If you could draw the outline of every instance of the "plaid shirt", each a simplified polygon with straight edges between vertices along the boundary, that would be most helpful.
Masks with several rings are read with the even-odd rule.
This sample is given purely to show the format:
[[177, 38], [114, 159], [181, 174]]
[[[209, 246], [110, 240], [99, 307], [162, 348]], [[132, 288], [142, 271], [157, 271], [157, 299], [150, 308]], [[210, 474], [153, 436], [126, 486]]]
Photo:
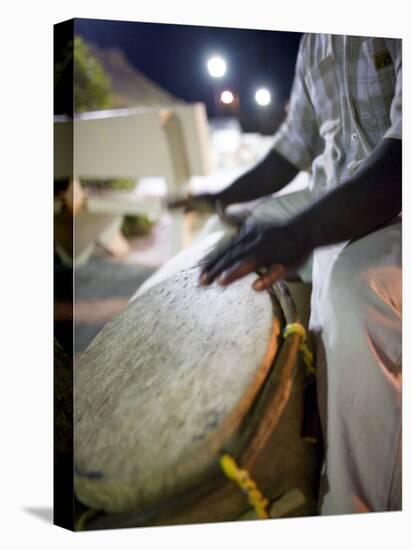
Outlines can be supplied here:
[[402, 61], [401, 40], [395, 39], [333, 35], [305, 34], [301, 40], [287, 118], [274, 136], [274, 148], [299, 169], [311, 171], [311, 189], [318, 194], [337, 185], [346, 178], [351, 176], [362, 162], [383, 138], [402, 138]]

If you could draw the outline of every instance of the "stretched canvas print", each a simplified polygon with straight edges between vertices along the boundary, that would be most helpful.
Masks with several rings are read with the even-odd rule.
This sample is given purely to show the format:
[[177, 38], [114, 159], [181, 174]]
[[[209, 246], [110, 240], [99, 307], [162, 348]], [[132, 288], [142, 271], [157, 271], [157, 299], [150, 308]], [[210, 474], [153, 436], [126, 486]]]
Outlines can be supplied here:
[[402, 298], [401, 293], [402, 43], [400, 38], [336, 35], [83, 19], [56, 24], [54, 31], [54, 77], [55, 455], [55, 524], [74, 530], [84, 530], [333, 515], [401, 510]]

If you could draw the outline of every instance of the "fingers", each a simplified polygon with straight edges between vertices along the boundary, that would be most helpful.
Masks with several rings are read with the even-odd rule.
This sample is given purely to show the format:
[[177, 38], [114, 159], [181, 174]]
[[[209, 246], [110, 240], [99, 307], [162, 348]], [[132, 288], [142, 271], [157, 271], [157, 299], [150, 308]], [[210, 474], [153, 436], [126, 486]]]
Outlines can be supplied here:
[[253, 259], [243, 260], [237, 262], [230, 268], [224, 271], [220, 276], [218, 280], [218, 284], [222, 286], [226, 286], [256, 270], [257, 266], [257, 261]]
[[166, 198], [166, 206], [170, 209], [182, 208], [187, 212], [196, 211], [200, 213], [213, 213], [215, 210], [215, 202], [214, 195], [209, 193], [203, 193], [194, 195], [190, 194], [170, 196]]
[[[253, 259], [243, 259], [236, 262], [230, 267], [224, 270], [221, 273], [217, 281], [219, 285], [226, 286], [243, 277], [257, 270], [258, 264], [257, 260]], [[266, 273], [255, 280], [252, 286], [254, 290], [260, 291], [268, 289], [277, 281], [285, 277], [286, 269], [282, 264], [275, 264], [269, 268]], [[201, 280], [201, 284], [207, 284], [213, 281], [217, 276], [213, 272], [210, 274], [203, 274]]]
[[179, 209], [183, 209], [185, 213], [192, 212], [190, 211], [204, 209], [205, 201], [200, 200], [189, 196], [185, 196], [183, 197], [171, 197], [166, 199], [166, 205], [168, 209], [173, 210]]
[[254, 290], [260, 291], [265, 290], [272, 286], [274, 282], [284, 277], [286, 273], [286, 267], [280, 264], [274, 264], [269, 267], [267, 271], [263, 275], [256, 279], [252, 286]]
[[212, 269], [212, 268], [217, 262], [232, 246], [234, 239], [226, 236], [219, 240], [217, 244], [203, 256], [198, 265], [201, 267], [202, 273]]
[[229, 270], [236, 265], [239, 261], [253, 260], [255, 266], [257, 264], [253, 256], [253, 244], [238, 242], [231, 247], [225, 250], [214, 263], [209, 263], [203, 270], [201, 275], [200, 282], [203, 286], [210, 283], [226, 271]]
[[246, 235], [239, 234], [227, 240], [228, 239], [221, 239], [216, 247], [203, 258], [201, 263], [202, 265], [202, 273], [211, 272], [219, 261], [226, 255], [232, 252], [235, 247], [246, 241]]
[[181, 208], [185, 208], [187, 207], [190, 200], [190, 199], [191, 198], [186, 195], [182, 196], [170, 196], [166, 197], [165, 201], [166, 207], [172, 209]]

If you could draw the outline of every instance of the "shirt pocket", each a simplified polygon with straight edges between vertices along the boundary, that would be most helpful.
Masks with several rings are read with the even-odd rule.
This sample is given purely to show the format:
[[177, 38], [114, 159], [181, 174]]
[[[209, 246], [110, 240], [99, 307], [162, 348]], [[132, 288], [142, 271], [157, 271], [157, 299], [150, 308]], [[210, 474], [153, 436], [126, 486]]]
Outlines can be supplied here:
[[384, 129], [390, 127], [390, 108], [395, 92], [396, 78], [394, 65], [394, 61], [389, 51], [386, 46], [385, 40], [381, 38], [368, 38], [363, 41], [361, 54], [356, 70], [356, 75], [351, 75], [351, 84], [355, 107], [361, 124], [368, 129]]

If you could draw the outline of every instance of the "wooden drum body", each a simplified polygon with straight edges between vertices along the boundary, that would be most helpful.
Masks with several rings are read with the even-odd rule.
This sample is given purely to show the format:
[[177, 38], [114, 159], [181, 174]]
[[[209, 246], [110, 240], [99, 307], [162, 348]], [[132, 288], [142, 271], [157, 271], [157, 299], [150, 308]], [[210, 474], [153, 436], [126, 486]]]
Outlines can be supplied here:
[[191, 267], [162, 280], [132, 301], [127, 308], [104, 327], [84, 354], [75, 370], [75, 410], [74, 433], [75, 459], [75, 489], [78, 500], [90, 509], [81, 523], [81, 528], [104, 528], [230, 520], [238, 518], [250, 509], [248, 500], [236, 484], [223, 474], [219, 461], [223, 453], [230, 453], [241, 467], [245, 467], [267, 499], [276, 501], [293, 489], [299, 489], [305, 500], [288, 515], [315, 514], [319, 469], [319, 449], [301, 436], [304, 414], [304, 389], [309, 383], [299, 357], [299, 337], [293, 334], [285, 340], [280, 333], [286, 322], [293, 321], [293, 305], [282, 284], [276, 287], [277, 296], [251, 290], [252, 275], [224, 288], [218, 286], [198, 287], [199, 267]]

